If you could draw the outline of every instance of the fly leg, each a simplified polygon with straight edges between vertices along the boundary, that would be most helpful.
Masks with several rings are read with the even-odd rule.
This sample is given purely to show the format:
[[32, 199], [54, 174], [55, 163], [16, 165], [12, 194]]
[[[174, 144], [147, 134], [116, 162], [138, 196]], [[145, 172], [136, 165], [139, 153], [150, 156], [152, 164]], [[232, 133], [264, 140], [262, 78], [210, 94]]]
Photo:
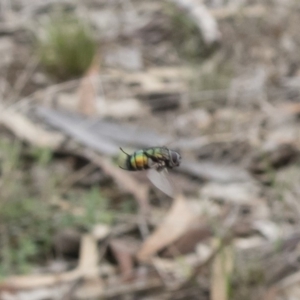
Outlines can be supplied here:
[[160, 171], [167, 167], [166, 166], [165, 160], [161, 159], [158, 158], [153, 155], [151, 155], [148, 153], [144, 152], [144, 153], [147, 157], [148, 158], [155, 163], [151, 166], [148, 166], [154, 168], [158, 171]]
[[150, 169], [154, 169], [160, 172], [162, 170], [166, 168], [165, 162], [163, 161], [154, 162], [150, 157], [149, 160], [151, 160], [151, 164], [148, 164], [148, 166]]
[[156, 167], [155, 167], [158, 172], [160, 172], [165, 169], [166, 169], [166, 165], [164, 161], [160, 161], [159, 164], [158, 162]]

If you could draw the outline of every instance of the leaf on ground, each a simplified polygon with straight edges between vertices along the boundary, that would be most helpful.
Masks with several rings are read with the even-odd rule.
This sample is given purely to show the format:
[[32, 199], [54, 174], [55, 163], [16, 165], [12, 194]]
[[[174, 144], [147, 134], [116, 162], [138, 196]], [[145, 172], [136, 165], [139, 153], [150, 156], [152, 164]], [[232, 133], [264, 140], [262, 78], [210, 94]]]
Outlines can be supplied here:
[[82, 113], [87, 116], [95, 116], [97, 113], [97, 93], [98, 79], [100, 68], [101, 57], [99, 51], [95, 56], [89, 68], [80, 83], [78, 91], [79, 102], [78, 107], [78, 111]]
[[182, 195], [178, 195], [175, 199], [171, 208], [161, 225], [157, 228], [151, 236], [146, 240], [137, 254], [137, 258], [141, 261], [147, 261], [158, 251], [164, 248], [172, 243], [182, 236], [196, 219], [196, 215], [190, 208], [187, 204], [185, 199]]

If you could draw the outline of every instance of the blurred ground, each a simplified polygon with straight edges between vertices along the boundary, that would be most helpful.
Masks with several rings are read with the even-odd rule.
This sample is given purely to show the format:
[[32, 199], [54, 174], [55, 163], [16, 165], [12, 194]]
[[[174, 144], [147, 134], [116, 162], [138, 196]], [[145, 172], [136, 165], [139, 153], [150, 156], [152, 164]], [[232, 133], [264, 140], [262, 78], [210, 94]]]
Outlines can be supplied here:
[[[300, 299], [299, 228], [300, 207], [299, 203], [300, 91], [300, 40], [299, 23], [300, 3], [296, 0], [279, 1], [223, 0], [175, 0], [161, 1], [131, 0], [41, 1], [1, 0], [0, 5], [0, 291], [0, 299], [139, 299], [284, 300]], [[183, 162], [180, 167], [170, 171], [167, 179], [149, 180], [146, 172], [129, 172], [118, 168], [125, 162], [119, 146], [131, 153], [138, 149], [164, 145], [181, 153]]]

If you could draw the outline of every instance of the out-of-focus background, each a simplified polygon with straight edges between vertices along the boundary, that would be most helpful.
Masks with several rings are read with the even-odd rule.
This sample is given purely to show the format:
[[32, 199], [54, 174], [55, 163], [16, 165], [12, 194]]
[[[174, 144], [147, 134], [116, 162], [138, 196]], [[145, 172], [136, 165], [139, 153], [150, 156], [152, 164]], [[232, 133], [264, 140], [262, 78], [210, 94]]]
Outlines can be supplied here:
[[[300, 2], [296, 0], [106, 0], [0, 0], [0, 300], [88, 299], [138, 299], [285, 300], [300, 299], [300, 167], [299, 149], [300, 145]], [[149, 180], [145, 171], [131, 172], [120, 169], [118, 165], [125, 166], [126, 155], [120, 151], [119, 146], [131, 155], [135, 150], [163, 145], [182, 154], [182, 166], [169, 171], [167, 177]], [[172, 197], [166, 195], [170, 189], [175, 192]]]

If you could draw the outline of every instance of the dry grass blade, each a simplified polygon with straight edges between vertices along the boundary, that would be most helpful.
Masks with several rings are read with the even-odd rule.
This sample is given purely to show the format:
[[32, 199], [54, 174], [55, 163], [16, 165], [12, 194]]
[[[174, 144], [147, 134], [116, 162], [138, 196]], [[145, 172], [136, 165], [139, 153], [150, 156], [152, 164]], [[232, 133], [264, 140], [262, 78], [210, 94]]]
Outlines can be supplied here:
[[184, 234], [189, 227], [196, 219], [196, 215], [192, 212], [190, 208], [187, 204], [185, 199], [182, 195], [178, 195], [175, 200], [169, 212], [162, 223], [154, 232], [144, 243], [138, 253], [137, 258], [141, 261], [147, 261], [158, 251], [169, 245], [175, 241], [183, 234]]
[[[77, 269], [83, 274], [85, 278], [93, 277], [97, 277], [98, 270], [99, 256], [99, 252], [97, 248], [97, 242], [95, 238], [91, 235], [86, 234], [82, 237], [80, 253], [80, 258], [79, 262], [78, 267]], [[95, 273], [93, 275], [93, 269]]]
[[[228, 247], [224, 247], [217, 255], [214, 260], [212, 266], [211, 289], [211, 300], [228, 300], [228, 281], [232, 272], [233, 266], [233, 259], [231, 249]], [[216, 247], [221, 241], [215, 241]]]

